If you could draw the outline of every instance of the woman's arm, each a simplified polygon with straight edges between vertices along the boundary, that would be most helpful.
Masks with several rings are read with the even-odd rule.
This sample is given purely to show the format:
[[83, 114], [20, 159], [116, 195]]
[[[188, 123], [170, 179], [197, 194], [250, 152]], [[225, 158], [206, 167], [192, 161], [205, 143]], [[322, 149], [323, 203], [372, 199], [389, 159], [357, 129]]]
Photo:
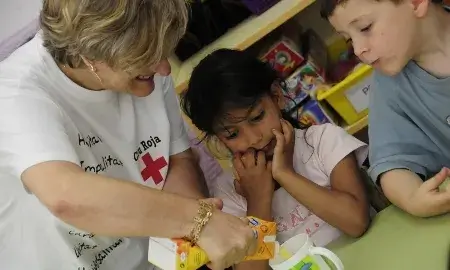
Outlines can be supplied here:
[[203, 198], [208, 197], [208, 191], [203, 174], [191, 149], [189, 149], [180, 153], [170, 156], [169, 169], [165, 184], [163, 190], [169, 192], [191, 198]]
[[312, 181], [294, 172], [289, 172], [281, 174], [277, 179], [281, 186], [287, 190], [298, 202], [302, 204], [319, 217], [331, 225], [339, 229], [350, 236], [357, 237], [361, 236], [367, 229], [369, 224], [369, 209], [363, 183], [355, 156], [352, 152], [339, 162], [332, 171], [331, 176], [331, 190], [318, 185]]
[[[149, 188], [135, 183], [84, 172], [76, 165], [70, 162], [50, 161], [35, 165], [27, 169], [22, 175], [22, 180], [26, 187], [38, 197], [45, 206], [57, 217], [64, 221], [88, 232], [105, 236], [114, 236], [118, 237], [131, 236], [149, 236], [173, 238], [178, 238], [188, 235], [194, 226], [193, 219], [197, 214], [199, 206], [196, 200], [190, 199]], [[201, 232], [198, 245], [206, 251], [212, 263], [213, 269], [223, 269], [245, 256], [253, 253], [256, 244], [250, 227], [237, 218], [213, 209], [213, 214]]]
[[50, 161], [35, 165], [27, 169], [22, 175], [22, 180], [25, 186], [40, 199], [43, 204], [58, 218], [78, 228], [88, 232], [105, 236], [148, 236], [171, 237], [182, 237], [189, 234], [193, 224], [193, 219], [197, 212], [198, 206], [197, 201], [162, 192], [132, 182], [115, 179], [96, 174], [86, 173], [78, 166], [70, 162], [56, 161]]

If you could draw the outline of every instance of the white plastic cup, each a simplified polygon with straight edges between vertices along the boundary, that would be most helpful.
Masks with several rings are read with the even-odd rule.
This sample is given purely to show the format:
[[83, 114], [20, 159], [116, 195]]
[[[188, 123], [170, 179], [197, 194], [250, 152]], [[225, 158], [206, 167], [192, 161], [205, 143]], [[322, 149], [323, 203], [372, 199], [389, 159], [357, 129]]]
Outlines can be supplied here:
[[326, 258], [335, 265], [336, 270], [345, 270], [342, 261], [331, 251], [325, 248], [319, 247], [315, 247], [307, 234], [300, 234], [291, 238], [280, 246], [280, 252], [276, 254], [274, 258], [269, 261], [271, 268], [275, 270], [317, 270], [331, 270], [331, 269], [321, 256]]

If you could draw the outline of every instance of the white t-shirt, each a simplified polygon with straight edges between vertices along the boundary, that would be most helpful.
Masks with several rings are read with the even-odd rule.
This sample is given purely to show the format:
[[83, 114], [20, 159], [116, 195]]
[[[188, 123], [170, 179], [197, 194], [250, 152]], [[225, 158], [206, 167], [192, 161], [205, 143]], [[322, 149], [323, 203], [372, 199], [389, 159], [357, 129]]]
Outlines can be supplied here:
[[21, 174], [29, 167], [42, 162], [56, 160], [68, 161], [79, 165], [86, 171], [131, 181], [160, 190], [164, 185], [170, 156], [188, 149], [188, 141], [171, 77], [155, 77], [155, 90], [149, 96], [141, 98], [110, 91], [89, 91], [75, 84], [65, 76], [42, 46], [42, 38], [38, 35], [0, 64], [0, 268], [11, 270], [132, 270], [150, 269], [147, 260], [148, 238], [114, 238], [102, 237], [78, 230], [55, 217], [39, 201], [36, 197], [25, 190], [20, 179]]
[[[368, 149], [366, 145], [362, 142], [350, 135], [341, 128], [330, 124], [312, 126], [306, 130], [295, 130], [294, 163], [294, 171], [321, 186], [331, 188], [330, 179], [331, 173], [335, 166], [345, 157], [355, 151], [359, 165], [361, 165], [367, 157]], [[294, 236], [301, 233], [308, 233], [316, 246], [323, 246], [336, 239], [341, 235], [340, 231], [322, 220], [295, 199], [283, 188], [279, 188], [274, 194], [272, 205], [272, 214], [277, 224], [277, 239], [281, 244]], [[235, 189], [234, 179], [228, 175], [223, 174], [215, 181], [215, 185], [212, 192], [214, 196], [223, 199], [224, 203], [223, 211], [238, 216], [246, 216], [247, 204], [245, 198], [238, 194]]]

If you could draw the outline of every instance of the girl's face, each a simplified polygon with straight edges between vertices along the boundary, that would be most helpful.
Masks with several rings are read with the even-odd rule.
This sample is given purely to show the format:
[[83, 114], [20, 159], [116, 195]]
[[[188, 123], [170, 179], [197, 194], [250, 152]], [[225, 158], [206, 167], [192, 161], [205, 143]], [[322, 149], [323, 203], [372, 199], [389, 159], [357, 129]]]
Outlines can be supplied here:
[[264, 151], [267, 157], [272, 157], [274, 149], [276, 144], [276, 140], [272, 130], [275, 129], [281, 132], [281, 115], [280, 106], [277, 101], [277, 97], [264, 96], [249, 112], [249, 109], [237, 109], [229, 111], [226, 118], [221, 126], [218, 126], [216, 134], [220, 140], [233, 154], [238, 153], [244, 153], [251, 149], [258, 151]]

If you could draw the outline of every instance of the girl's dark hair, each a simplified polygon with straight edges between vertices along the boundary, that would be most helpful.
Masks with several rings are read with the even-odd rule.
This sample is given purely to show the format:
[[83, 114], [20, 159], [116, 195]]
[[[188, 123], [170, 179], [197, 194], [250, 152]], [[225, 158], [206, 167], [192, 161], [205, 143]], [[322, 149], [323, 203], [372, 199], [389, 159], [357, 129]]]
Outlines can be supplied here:
[[[261, 98], [267, 95], [273, 95], [272, 86], [279, 78], [276, 73], [270, 66], [251, 55], [245, 52], [227, 49], [221, 49], [212, 53], [202, 60], [193, 71], [187, 90], [184, 94], [181, 101], [181, 106], [185, 113], [192, 121], [197, 128], [205, 133], [205, 138], [214, 134], [214, 128], [217, 123], [225, 118], [227, 112], [233, 109], [242, 109], [251, 108], [256, 105]], [[290, 122], [295, 127], [300, 128], [297, 121], [290, 117], [288, 113], [282, 112], [283, 117]]]

